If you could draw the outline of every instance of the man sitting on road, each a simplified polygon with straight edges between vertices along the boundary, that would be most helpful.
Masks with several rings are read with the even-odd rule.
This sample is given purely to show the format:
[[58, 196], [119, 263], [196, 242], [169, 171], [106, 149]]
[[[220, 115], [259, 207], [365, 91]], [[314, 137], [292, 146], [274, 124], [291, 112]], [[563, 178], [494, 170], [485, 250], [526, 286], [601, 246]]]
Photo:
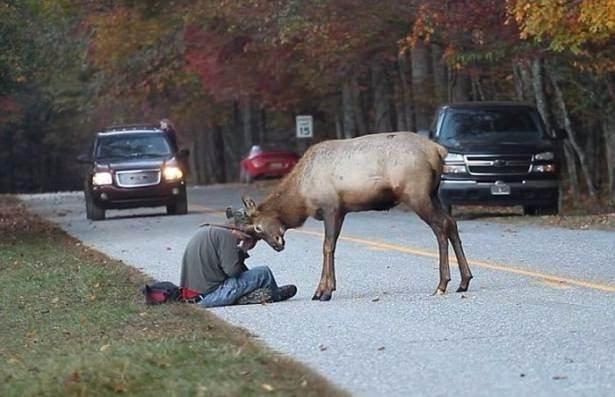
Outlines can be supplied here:
[[247, 216], [242, 209], [234, 212], [229, 209], [226, 216], [234, 220], [234, 226], [210, 225], [203, 225], [188, 243], [183, 256], [180, 283], [184, 300], [188, 299], [207, 307], [223, 306], [227, 305], [272, 302], [279, 302], [293, 297], [297, 291], [295, 285], [278, 286], [270, 269], [266, 266], [255, 267], [251, 269], [247, 268], [244, 261], [250, 256], [246, 253], [256, 245], [257, 239], [242, 228], [247, 222]]

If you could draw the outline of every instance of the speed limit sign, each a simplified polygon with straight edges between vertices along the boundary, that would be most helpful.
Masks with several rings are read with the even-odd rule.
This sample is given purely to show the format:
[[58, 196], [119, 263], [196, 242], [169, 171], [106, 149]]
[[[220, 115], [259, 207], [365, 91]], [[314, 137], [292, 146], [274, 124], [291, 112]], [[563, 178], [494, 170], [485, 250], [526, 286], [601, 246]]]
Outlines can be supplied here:
[[313, 117], [310, 115], [300, 115], [296, 117], [296, 138], [313, 138]]

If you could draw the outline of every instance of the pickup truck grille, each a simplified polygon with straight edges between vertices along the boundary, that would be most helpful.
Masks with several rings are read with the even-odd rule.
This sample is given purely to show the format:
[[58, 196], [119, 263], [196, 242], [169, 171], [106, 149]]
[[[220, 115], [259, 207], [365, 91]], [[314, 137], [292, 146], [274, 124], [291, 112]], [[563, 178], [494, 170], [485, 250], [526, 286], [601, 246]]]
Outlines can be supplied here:
[[465, 160], [469, 173], [473, 175], [515, 175], [526, 174], [530, 172], [532, 155], [466, 155]]
[[127, 187], [125, 188], [151, 186], [159, 184], [161, 180], [161, 171], [157, 169], [155, 170], [139, 170], [119, 171], [115, 173], [117, 185], [120, 187]]

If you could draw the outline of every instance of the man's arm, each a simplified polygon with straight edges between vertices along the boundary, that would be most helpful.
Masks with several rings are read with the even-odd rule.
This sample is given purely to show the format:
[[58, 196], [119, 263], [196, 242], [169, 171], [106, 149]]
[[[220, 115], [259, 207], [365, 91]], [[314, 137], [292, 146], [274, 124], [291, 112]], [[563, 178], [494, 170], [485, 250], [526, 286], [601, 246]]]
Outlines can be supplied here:
[[218, 252], [223, 272], [230, 277], [235, 277], [247, 270], [247, 268], [244, 262], [248, 255], [239, 248], [237, 239], [230, 230], [220, 230], [218, 234]]

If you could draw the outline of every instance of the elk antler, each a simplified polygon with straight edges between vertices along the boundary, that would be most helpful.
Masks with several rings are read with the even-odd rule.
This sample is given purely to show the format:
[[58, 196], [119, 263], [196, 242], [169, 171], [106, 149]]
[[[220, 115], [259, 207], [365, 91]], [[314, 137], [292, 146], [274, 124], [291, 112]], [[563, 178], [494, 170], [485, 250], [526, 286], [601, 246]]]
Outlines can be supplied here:
[[247, 196], [242, 196], [242, 201], [247, 212], [248, 216], [253, 216], [256, 211], [256, 203], [251, 198]]

